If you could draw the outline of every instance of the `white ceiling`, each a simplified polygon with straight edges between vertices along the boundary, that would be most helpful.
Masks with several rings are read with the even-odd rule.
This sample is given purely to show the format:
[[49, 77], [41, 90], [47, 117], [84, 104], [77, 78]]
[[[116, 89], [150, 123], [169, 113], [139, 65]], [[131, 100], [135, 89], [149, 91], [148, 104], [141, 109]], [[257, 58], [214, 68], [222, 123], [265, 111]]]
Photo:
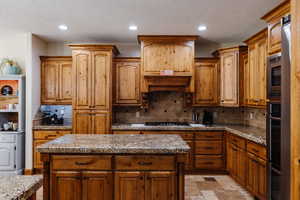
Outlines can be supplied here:
[[[167, 34], [171, 35], [180, 34], [196, 34], [201, 36], [204, 41], [210, 41], [218, 43], [222, 43], [241, 42], [267, 25], [259, 18], [283, 0], [0, 0], [0, 33], [12, 30], [22, 32], [31, 32], [48, 41], [55, 42], [59, 42], [63, 41], [70, 42], [107, 42], [128, 43], [137, 41], [136, 36], [139, 34]], [[60, 31], [57, 27], [60, 24], [68, 24], [69, 30], [65, 32]], [[198, 32], [197, 27], [201, 24], [207, 25], [208, 30], [204, 32]], [[134, 24], [138, 25], [138, 31], [132, 32], [127, 29], [130, 24]]]

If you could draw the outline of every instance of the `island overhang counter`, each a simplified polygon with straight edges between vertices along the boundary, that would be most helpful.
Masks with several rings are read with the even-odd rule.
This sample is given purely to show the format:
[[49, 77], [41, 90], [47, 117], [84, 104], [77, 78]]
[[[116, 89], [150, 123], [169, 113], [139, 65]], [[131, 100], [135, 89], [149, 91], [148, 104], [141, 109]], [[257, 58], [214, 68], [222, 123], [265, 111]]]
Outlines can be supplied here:
[[184, 166], [187, 159], [190, 148], [180, 136], [176, 135], [112, 135], [108, 134], [98, 135], [92, 135], [70, 134], [56, 139], [40, 146], [36, 149], [41, 153], [41, 158], [43, 162], [44, 187], [44, 200], [95, 200], [167, 200], [184, 200]]

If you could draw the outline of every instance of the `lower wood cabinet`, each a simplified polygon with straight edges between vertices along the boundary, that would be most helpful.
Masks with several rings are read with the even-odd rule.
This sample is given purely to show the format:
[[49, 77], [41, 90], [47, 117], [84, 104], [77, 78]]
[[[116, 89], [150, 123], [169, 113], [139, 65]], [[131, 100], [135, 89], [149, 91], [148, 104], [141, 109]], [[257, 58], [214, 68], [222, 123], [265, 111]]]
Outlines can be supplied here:
[[175, 200], [175, 187], [174, 183], [175, 179], [175, 172], [141, 172], [135, 171], [137, 172], [115, 172], [115, 200]]
[[255, 155], [251, 153], [247, 152], [247, 179], [246, 188], [250, 191], [257, 197], [262, 200], [266, 200], [267, 188], [267, 165], [265, 160], [259, 158]]
[[266, 148], [262, 146], [246, 140], [237, 136], [229, 134], [227, 136], [227, 170], [232, 178], [235, 180], [249, 191], [257, 198], [261, 200], [265, 200], [267, 192], [267, 175], [266, 152]]
[[227, 167], [230, 174], [236, 181], [242, 185], [245, 185], [246, 181], [246, 151], [232, 144], [228, 144], [230, 145], [227, 145]]
[[195, 135], [195, 157], [194, 155], [195, 163], [195, 169], [204, 170], [211, 170], [216, 171], [221, 170], [225, 170], [225, 157], [223, 132], [217, 131], [211, 131], [209, 132], [196, 132]]
[[73, 110], [74, 114], [73, 115], [73, 133], [78, 134], [105, 134], [110, 133], [110, 122], [111, 124], [110, 116], [109, 112], [93, 110], [94, 111], [86, 110]]
[[37, 130], [33, 132], [33, 167], [36, 169], [40, 169], [44, 166], [43, 165], [40, 158], [40, 153], [36, 151], [36, 147], [56, 138], [62, 136], [66, 134], [70, 134], [72, 133], [71, 130], [63, 130], [65, 131], [59, 130]]
[[170, 155], [132, 154], [128, 155], [118, 154], [117, 155], [97, 154], [92, 155], [84, 154], [69, 155], [43, 154], [44, 162], [48, 162], [44, 169], [44, 188], [49, 188], [49, 190], [44, 192], [44, 198], [51, 200], [177, 200], [184, 196], [184, 179], [183, 166], [185, 155], [181, 154], [175, 155]]
[[93, 171], [89, 172], [69, 171], [54, 171], [52, 174], [52, 195], [53, 193], [52, 199], [59, 200], [95, 200], [93, 199], [102, 200], [113, 200], [113, 195], [112, 185], [113, 177], [112, 172], [105, 172]]

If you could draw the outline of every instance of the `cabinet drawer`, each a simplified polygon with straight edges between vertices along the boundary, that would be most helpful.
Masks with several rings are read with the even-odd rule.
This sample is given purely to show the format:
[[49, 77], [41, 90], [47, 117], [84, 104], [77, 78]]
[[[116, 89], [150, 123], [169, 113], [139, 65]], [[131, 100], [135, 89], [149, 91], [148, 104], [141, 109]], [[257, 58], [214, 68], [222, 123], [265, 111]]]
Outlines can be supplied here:
[[195, 136], [196, 140], [222, 140], [223, 138], [223, 132], [196, 132]]
[[115, 158], [115, 162], [116, 162], [115, 166], [117, 170], [175, 170], [175, 157], [173, 156], [116, 156]]
[[175, 134], [179, 135], [185, 140], [192, 140], [193, 138], [193, 132], [189, 132], [175, 131], [144, 131], [141, 133], [146, 134]]
[[266, 148], [264, 147], [251, 142], [248, 142], [247, 145], [247, 151], [254, 154], [263, 159], [266, 159]]
[[222, 156], [210, 156], [196, 155], [195, 158], [195, 168], [200, 169], [209, 169], [207, 170], [213, 169], [215, 170], [220, 169], [224, 169], [224, 160]]
[[59, 132], [57, 131], [35, 131], [34, 134], [34, 139], [50, 140], [54, 139], [60, 136]]
[[195, 141], [195, 153], [197, 154], [214, 155], [222, 154], [223, 152], [223, 142], [221, 141]]
[[138, 131], [113, 131], [113, 134], [139, 134], [142, 132]]
[[229, 142], [238, 147], [244, 149], [246, 149], [246, 140], [239, 137], [233, 135], [229, 135]]
[[15, 143], [16, 139], [16, 136], [15, 135], [3, 134], [4, 135], [0, 135], [0, 143]]
[[57, 170], [75, 170], [79, 169], [96, 170], [110, 170], [111, 168], [111, 161], [112, 156], [74, 156], [70, 155], [70, 156], [57, 155], [52, 157], [52, 169]]

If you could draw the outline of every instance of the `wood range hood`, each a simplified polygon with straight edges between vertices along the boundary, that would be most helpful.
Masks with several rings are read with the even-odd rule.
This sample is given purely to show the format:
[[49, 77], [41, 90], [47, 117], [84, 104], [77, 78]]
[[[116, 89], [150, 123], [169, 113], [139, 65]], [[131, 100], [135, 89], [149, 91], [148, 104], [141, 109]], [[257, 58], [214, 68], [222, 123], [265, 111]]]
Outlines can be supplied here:
[[178, 91], [190, 93], [194, 92], [194, 60], [195, 40], [197, 40], [198, 36], [192, 35], [139, 35], [138, 40], [141, 45], [141, 93], [147, 93], [155, 91]]

